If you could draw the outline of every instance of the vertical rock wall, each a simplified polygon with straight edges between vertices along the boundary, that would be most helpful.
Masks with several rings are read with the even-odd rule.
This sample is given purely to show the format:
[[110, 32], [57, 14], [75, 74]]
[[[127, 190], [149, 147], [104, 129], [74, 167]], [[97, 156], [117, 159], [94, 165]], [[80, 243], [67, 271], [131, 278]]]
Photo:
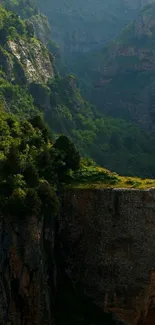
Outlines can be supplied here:
[[[52, 229], [53, 227], [49, 221], [47, 226], [47, 224], [38, 221], [34, 216], [25, 220], [11, 221], [6, 218], [0, 217], [0, 325], [49, 325], [53, 324], [53, 313], [51, 299], [52, 294], [54, 298], [54, 263], [52, 263], [54, 256], [52, 256], [53, 248], [53, 239], [54, 234]], [[50, 255], [51, 259], [48, 260], [45, 251], [45, 244], [47, 248], [47, 242], [50, 249]], [[52, 268], [52, 270], [49, 269], [49, 261]]]
[[66, 262], [66, 269], [73, 283], [84, 288], [86, 295], [92, 297], [97, 304], [104, 307], [105, 311], [114, 311], [120, 319], [125, 320], [130, 324], [135, 325], [151, 325], [155, 324], [155, 190], [107, 189], [101, 190], [69, 190], [62, 194], [62, 211], [60, 219], [60, 232], [61, 252]]

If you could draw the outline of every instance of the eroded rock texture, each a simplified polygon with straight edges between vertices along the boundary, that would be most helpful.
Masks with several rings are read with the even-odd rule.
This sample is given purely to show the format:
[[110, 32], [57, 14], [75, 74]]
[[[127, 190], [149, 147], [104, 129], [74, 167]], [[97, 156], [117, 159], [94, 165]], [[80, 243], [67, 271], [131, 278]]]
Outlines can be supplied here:
[[[48, 220], [48, 226], [42, 222], [39, 222], [36, 217], [31, 217], [24, 221], [15, 221], [7, 220], [7, 218], [0, 217], [0, 325], [49, 325], [53, 324], [53, 312], [51, 294], [54, 298], [54, 272], [55, 274], [54, 257], [52, 255], [54, 239], [54, 233], [52, 229], [53, 225]], [[46, 256], [49, 248], [50, 250], [50, 258]]]
[[62, 203], [62, 211], [60, 221], [60, 230], [61, 252], [65, 259], [67, 272], [75, 285], [83, 287], [87, 296], [92, 297], [95, 302], [106, 310], [115, 312], [120, 319], [125, 320], [130, 324], [135, 325], [155, 325], [155, 190], [134, 190], [104, 189], [102, 190], [69, 190], [63, 194]]

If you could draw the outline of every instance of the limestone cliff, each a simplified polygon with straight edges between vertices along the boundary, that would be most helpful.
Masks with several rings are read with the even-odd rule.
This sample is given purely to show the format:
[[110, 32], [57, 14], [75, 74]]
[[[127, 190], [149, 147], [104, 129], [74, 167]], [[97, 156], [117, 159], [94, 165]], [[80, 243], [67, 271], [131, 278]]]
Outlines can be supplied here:
[[12, 60], [10, 60], [10, 66], [14, 67], [12, 61], [17, 63], [20, 68], [22, 72], [21, 74], [25, 75], [25, 80], [30, 83], [31, 82], [36, 81], [34, 82], [46, 83], [50, 78], [54, 77], [54, 73], [52, 63], [52, 54], [51, 57], [47, 49], [36, 39], [31, 38], [33, 39], [29, 39], [29, 41], [27, 44], [27, 40], [20, 39], [15, 41], [9, 40], [7, 46], [8, 46], [8, 50], [11, 55]]
[[63, 194], [62, 203], [62, 213], [60, 217], [60, 236], [61, 250], [66, 262], [66, 267], [68, 274], [75, 286], [84, 288], [85, 294], [94, 300], [99, 305], [107, 311], [111, 311], [117, 314], [118, 318], [122, 319], [133, 325], [154, 325], [155, 321], [155, 305], [154, 301], [155, 293], [155, 260], [154, 249], [155, 233], [154, 229], [155, 207], [155, 190], [104, 189], [102, 190], [68, 190]]

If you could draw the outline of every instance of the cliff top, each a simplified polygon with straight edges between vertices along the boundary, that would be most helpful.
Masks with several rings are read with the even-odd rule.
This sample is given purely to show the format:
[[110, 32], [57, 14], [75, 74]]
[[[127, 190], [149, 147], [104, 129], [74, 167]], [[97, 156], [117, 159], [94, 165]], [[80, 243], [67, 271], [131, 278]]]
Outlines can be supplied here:
[[71, 178], [72, 176], [72, 181], [70, 186], [68, 187], [77, 188], [94, 188], [98, 189], [103, 188], [120, 188], [125, 189], [129, 188], [138, 189], [148, 189], [154, 187], [155, 187], [155, 179], [150, 179], [135, 177], [121, 176], [114, 172], [112, 172], [104, 168], [93, 165], [87, 165], [82, 163], [82, 165], [80, 169], [76, 172], [72, 173]]

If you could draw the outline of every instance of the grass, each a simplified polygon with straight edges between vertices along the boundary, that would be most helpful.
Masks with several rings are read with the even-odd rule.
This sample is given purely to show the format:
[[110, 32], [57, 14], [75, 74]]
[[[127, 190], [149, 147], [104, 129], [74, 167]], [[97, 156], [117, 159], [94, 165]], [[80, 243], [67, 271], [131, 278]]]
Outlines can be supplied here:
[[72, 179], [72, 181], [69, 187], [76, 188], [92, 188], [97, 189], [109, 187], [107, 188], [126, 188], [141, 189], [145, 189], [153, 187], [155, 187], [155, 179], [143, 179], [136, 177], [124, 177], [103, 168], [95, 166], [84, 166], [86, 167], [81, 167], [81, 169], [71, 175]]

